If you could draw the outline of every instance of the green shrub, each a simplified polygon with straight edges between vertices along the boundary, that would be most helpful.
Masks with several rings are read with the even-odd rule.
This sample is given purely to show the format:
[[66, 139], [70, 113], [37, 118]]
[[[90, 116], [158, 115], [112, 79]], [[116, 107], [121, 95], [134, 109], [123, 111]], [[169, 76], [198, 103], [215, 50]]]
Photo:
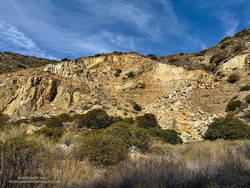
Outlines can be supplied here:
[[129, 118], [125, 118], [121, 121], [128, 123], [129, 124], [134, 124], [135, 122], [136, 121], [132, 118], [130, 117]]
[[226, 37], [224, 38], [219, 42], [222, 43], [231, 39], [233, 38], [231, 37]]
[[133, 144], [133, 140], [131, 132], [131, 127], [134, 126], [128, 123], [124, 122], [120, 121], [122, 122], [117, 122], [113, 124], [109, 127], [105, 129], [105, 133], [114, 137], [117, 138], [121, 139], [124, 145], [126, 145], [127, 148], [131, 147]]
[[242, 87], [241, 86], [240, 91], [249, 91], [250, 89], [250, 85], [246, 85]]
[[134, 72], [132, 71], [130, 71], [127, 75], [128, 78], [134, 78], [135, 76]]
[[109, 126], [116, 121], [117, 121], [117, 119], [108, 115], [103, 109], [94, 109], [85, 114], [78, 116], [79, 118], [78, 128], [81, 128], [85, 126], [89, 128], [98, 129], [105, 128]]
[[241, 106], [242, 102], [239, 100], [233, 100], [229, 101], [229, 102], [226, 107], [226, 112], [234, 111]]
[[24, 64], [20, 63], [17, 63], [17, 68], [26, 69], [27, 68]]
[[117, 69], [115, 73], [115, 77], [119, 77], [122, 72], [122, 70], [121, 69]]
[[113, 124], [105, 130], [105, 133], [109, 135], [112, 135], [113, 137], [121, 139], [124, 145], [128, 148], [129, 148], [132, 146], [134, 146], [138, 148], [142, 151], [146, 151], [148, 148], [150, 139], [145, 130], [137, 127], [126, 122], [120, 121], [122, 122], [117, 122]]
[[9, 120], [9, 116], [2, 113], [0, 113], [0, 123], [1, 121], [0, 127], [3, 127], [5, 124], [6, 126], [6, 124]]
[[171, 58], [173, 59], [169, 59], [168, 62], [172, 64], [174, 64], [178, 62], [179, 60], [176, 58]]
[[131, 132], [133, 136], [133, 145], [138, 148], [142, 151], [143, 151], [143, 152], [148, 150], [149, 146], [150, 138], [146, 130], [142, 128], [134, 127], [132, 127]]
[[128, 151], [125, 145], [123, 145], [122, 140], [106, 134], [100, 133], [88, 133], [90, 134], [86, 134], [79, 140], [81, 141], [80, 146], [76, 148], [73, 152], [75, 156], [81, 160], [87, 159], [93, 164], [97, 166], [109, 166], [114, 165], [123, 160], [127, 157]]
[[210, 124], [207, 131], [204, 136], [204, 138], [209, 140], [222, 139], [240, 139], [249, 138], [250, 134], [250, 127], [242, 121], [236, 118], [232, 117], [227, 117], [227, 118], [215, 120], [214, 122]]
[[30, 122], [44, 122], [48, 119], [42, 116], [37, 116], [39, 117], [32, 117], [30, 120]]
[[244, 116], [244, 117], [249, 119], [250, 117], [250, 112], [249, 111], [245, 113]]
[[62, 127], [63, 126], [63, 122], [56, 118], [58, 117], [55, 116], [53, 116], [51, 117], [45, 121], [45, 125], [48, 127], [52, 127], [50, 128], [57, 127]]
[[53, 116], [48, 119], [46, 119], [45, 124], [48, 127], [63, 127], [63, 123], [68, 121], [70, 120], [70, 116], [68, 114], [64, 113], [62, 114], [61, 114], [57, 116]]
[[157, 62], [158, 58], [156, 55], [153, 54], [149, 54], [146, 56], [153, 60], [156, 60]]
[[159, 125], [156, 118], [154, 114], [147, 113], [142, 116], [140, 116], [136, 117], [135, 121], [138, 127], [145, 128], [152, 128], [159, 127]]
[[239, 79], [240, 81], [240, 76], [235, 74], [231, 75], [230, 75], [227, 80], [227, 82], [232, 83], [234, 83], [238, 81]]
[[56, 141], [60, 138], [61, 138], [64, 133], [64, 129], [60, 127], [55, 127], [51, 128], [49, 127], [45, 127], [37, 131], [36, 132], [37, 135], [42, 135], [52, 140]]
[[138, 111], [142, 111], [142, 109], [140, 105], [138, 104], [134, 104], [133, 107], [134, 110]]
[[248, 95], [245, 97], [245, 101], [250, 104], [250, 95]]
[[66, 122], [70, 120], [70, 115], [66, 113], [63, 113], [59, 115], [58, 114], [57, 119], [62, 122]]
[[60, 61], [70, 61], [70, 59], [66, 58], [64, 58]]
[[153, 137], [155, 137], [159, 138], [164, 142], [172, 144], [182, 144], [183, 142], [179, 135], [178, 134], [175, 130], [164, 130], [160, 128], [153, 128], [148, 130], [150, 135]]

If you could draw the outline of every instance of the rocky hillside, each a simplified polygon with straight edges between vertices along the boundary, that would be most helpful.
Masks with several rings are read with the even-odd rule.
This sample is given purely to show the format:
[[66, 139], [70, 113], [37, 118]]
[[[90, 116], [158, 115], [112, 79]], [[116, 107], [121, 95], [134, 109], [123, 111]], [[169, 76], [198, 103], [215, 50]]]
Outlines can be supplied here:
[[26, 56], [18, 54], [7, 52], [0, 52], [0, 74], [6, 73], [9, 72], [13, 72], [19, 70], [30, 68], [33, 68], [43, 66], [47, 64], [57, 63], [55, 61], [47, 59], [34, 57], [30, 56]]
[[[194, 54], [178, 54], [165, 57], [145, 56], [135, 53], [119, 53], [103, 54], [92, 57], [81, 58], [71, 61], [47, 64], [38, 68], [32, 68], [0, 75], [0, 110], [14, 119], [20, 119], [35, 116], [47, 116], [56, 115], [64, 112], [71, 113], [83, 113], [95, 108], [103, 108], [111, 115], [116, 115], [124, 117], [132, 117], [139, 114], [154, 113], [162, 127], [174, 129], [180, 133], [184, 141], [188, 142], [201, 139], [209, 124], [216, 118], [225, 116], [229, 112], [225, 111], [228, 102], [235, 98], [244, 99], [248, 91], [240, 92], [240, 88], [250, 82], [249, 76], [250, 72], [250, 30], [244, 30], [233, 37], [223, 39], [218, 45]], [[140, 105], [143, 111], [137, 111], [133, 108], [135, 104]], [[248, 112], [248, 103], [243, 102], [244, 111]], [[235, 111], [230, 113], [238, 113], [240, 117], [243, 112], [239, 113]]]

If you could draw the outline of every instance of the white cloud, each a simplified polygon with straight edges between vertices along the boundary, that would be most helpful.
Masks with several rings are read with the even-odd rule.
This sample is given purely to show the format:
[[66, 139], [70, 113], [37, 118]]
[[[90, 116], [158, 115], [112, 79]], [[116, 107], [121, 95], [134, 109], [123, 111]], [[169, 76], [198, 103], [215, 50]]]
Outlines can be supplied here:
[[3, 40], [10, 43], [19, 49], [17, 52], [26, 52], [25, 54], [37, 56], [42, 57], [55, 58], [51, 56], [47, 56], [44, 51], [43, 51], [36, 45], [32, 39], [28, 38], [25, 34], [20, 31], [14, 26], [10, 24], [5, 22], [4, 20], [0, 20], [0, 34], [1, 40]]
[[239, 20], [237, 20], [235, 15], [238, 13], [233, 9], [231, 8], [240, 5], [247, 2], [247, 0], [229, 0], [223, 1], [219, 0], [215, 0], [213, 1], [204, 1], [201, 3], [199, 3], [199, 7], [209, 10], [211, 10], [210, 13], [213, 16], [217, 19], [221, 21], [222, 26], [224, 29], [224, 35], [229, 36], [231, 36], [235, 34], [240, 23]]
[[224, 12], [219, 18], [219, 20], [220, 18], [224, 26], [225, 30], [225, 34], [229, 36], [231, 36], [235, 34], [237, 30], [239, 23], [238, 19], [237, 21], [236, 19], [232, 14], [228, 12]]
[[22, 32], [18, 31], [16, 27], [5, 22], [6, 21], [0, 20], [0, 35], [2, 39], [7, 40], [14, 43], [15, 44], [19, 46], [28, 50], [32, 50], [39, 51], [39, 50], [36, 44], [29, 38], [25, 36]]
[[118, 34], [115, 34], [107, 31], [103, 31], [102, 34], [105, 38], [107, 38], [110, 42], [114, 44], [118, 47], [126, 50], [131, 49], [129, 50], [134, 50], [136, 49], [134, 41], [134, 38], [132, 37], [122, 35]]

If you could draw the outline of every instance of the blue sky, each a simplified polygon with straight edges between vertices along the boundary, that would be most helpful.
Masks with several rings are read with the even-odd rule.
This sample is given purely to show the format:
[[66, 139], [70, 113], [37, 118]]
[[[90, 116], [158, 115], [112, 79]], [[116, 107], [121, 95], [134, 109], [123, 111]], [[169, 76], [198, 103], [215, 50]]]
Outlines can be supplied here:
[[30, 55], [55, 59], [70, 58], [74, 58], [106, 52], [117, 51], [136, 51], [143, 54], [149, 54], [164, 55], [183, 52], [196, 52], [215, 44], [221, 39], [226, 36], [231, 35], [243, 29], [250, 27], [250, 0], [131, 0], [0, 0], [0, 51], [10, 51]]

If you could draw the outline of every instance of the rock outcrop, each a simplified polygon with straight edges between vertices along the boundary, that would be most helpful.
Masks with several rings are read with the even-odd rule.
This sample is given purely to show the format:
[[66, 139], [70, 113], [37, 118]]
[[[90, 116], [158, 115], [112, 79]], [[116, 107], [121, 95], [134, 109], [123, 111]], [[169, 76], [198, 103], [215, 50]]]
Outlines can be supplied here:
[[[169, 128], [177, 130], [185, 142], [190, 142], [196, 140], [201, 140], [203, 135], [207, 128], [214, 118], [226, 116], [225, 107], [228, 101], [235, 97], [239, 96], [239, 88], [247, 83], [250, 83], [249, 73], [250, 51], [249, 43], [246, 41], [241, 49], [238, 47], [244, 43], [240, 40], [238, 35], [238, 39], [232, 38], [225, 40], [216, 46], [197, 54], [180, 54], [167, 57], [153, 58], [144, 56], [136, 53], [116, 54], [105, 54], [94, 57], [87, 57], [74, 60], [48, 64], [42, 67], [24, 70], [0, 75], [0, 109], [4, 114], [8, 114], [13, 120], [16, 119], [28, 118], [34, 116], [49, 116], [67, 112], [68, 113], [84, 113], [94, 108], [103, 108], [111, 115], [116, 116], [129, 117], [147, 113], [151, 113], [155, 114], [160, 124], [164, 128]], [[237, 82], [233, 84], [227, 82], [228, 77], [233, 74], [238, 74], [241, 79]], [[133, 104], [137, 104], [142, 107], [142, 111], [138, 112], [133, 109]], [[244, 34], [242, 39], [247, 40], [250, 36]], [[213, 69], [206, 69], [211, 66]], [[223, 55], [217, 53], [220, 51]]]

